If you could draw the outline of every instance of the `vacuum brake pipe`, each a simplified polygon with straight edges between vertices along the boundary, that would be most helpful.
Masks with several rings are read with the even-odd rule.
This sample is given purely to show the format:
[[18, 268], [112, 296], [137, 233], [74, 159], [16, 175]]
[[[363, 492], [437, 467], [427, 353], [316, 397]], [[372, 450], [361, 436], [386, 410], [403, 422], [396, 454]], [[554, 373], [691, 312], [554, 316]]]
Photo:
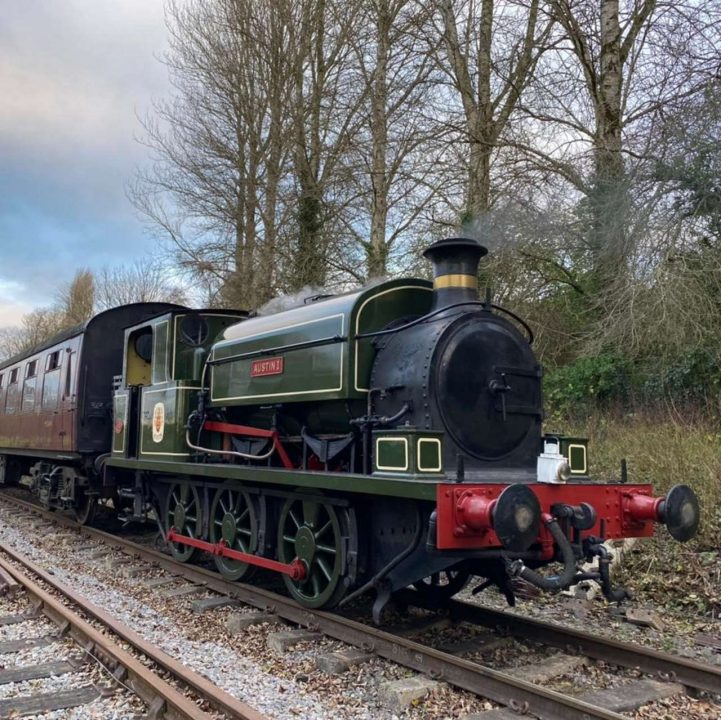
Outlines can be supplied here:
[[576, 558], [570, 542], [554, 517], [544, 513], [543, 519], [549, 531], [561, 550], [564, 566], [563, 572], [559, 576], [551, 577], [546, 577], [525, 566], [522, 560], [516, 560], [510, 563], [509, 568], [511, 575], [520, 577], [530, 583], [544, 590], [551, 591], [560, 591], [570, 586], [576, 577]]

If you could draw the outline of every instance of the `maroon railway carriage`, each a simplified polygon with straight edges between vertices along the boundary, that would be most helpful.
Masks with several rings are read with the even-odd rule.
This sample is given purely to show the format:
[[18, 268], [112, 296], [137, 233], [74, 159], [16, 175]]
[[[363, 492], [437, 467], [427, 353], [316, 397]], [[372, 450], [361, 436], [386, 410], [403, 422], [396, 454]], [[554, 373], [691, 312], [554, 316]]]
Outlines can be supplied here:
[[96, 460], [111, 451], [113, 378], [122, 371], [124, 348], [124, 329], [159, 314], [183, 307], [175, 304], [154, 302], [133, 304], [111, 309], [97, 315], [84, 324], [66, 331], [37, 347], [0, 363], [0, 483], [16, 482], [22, 478], [36, 490], [47, 505], [73, 507], [81, 516], [94, 506], [94, 502], [77, 502], [83, 496], [94, 500], [87, 481], [96, 474]]

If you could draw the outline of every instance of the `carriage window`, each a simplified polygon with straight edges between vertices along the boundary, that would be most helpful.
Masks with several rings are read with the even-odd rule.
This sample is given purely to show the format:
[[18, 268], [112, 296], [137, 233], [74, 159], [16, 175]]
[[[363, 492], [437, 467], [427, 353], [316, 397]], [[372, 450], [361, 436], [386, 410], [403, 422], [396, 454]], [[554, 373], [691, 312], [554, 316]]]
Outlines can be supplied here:
[[60, 351], [56, 351], [47, 355], [46, 365], [46, 369], [43, 380], [42, 396], [41, 403], [43, 409], [49, 409], [57, 407], [60, 394], [61, 381], [60, 370]]
[[51, 353], [47, 356], [46, 367], [46, 372], [52, 372], [60, 367], [60, 350]]
[[0, 390], [3, 386], [3, 384], [4, 374], [1, 374], [0, 372]]
[[68, 353], [68, 360], [66, 366], [66, 371], [65, 384], [64, 397], [70, 397], [72, 390], [72, 376], [71, 372], [73, 363], [73, 357], [76, 353]]
[[26, 364], [25, 379], [23, 385], [21, 407], [21, 412], [33, 412], [35, 405], [35, 398], [37, 382], [37, 360], [34, 360]]
[[19, 370], [16, 366], [10, 372], [5, 401], [5, 413], [9, 415], [17, 412], [19, 404], [19, 390], [17, 385]]

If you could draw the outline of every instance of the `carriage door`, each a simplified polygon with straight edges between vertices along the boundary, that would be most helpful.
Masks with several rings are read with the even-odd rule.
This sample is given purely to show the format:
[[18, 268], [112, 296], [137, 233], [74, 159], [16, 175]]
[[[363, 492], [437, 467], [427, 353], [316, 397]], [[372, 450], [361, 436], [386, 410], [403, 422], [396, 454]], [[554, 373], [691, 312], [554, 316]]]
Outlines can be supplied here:
[[128, 458], [136, 458], [138, 455], [138, 438], [139, 432], [138, 428], [139, 420], [139, 407], [140, 387], [133, 386], [127, 388], [128, 392], [127, 403], [128, 404], [127, 411], [128, 425], [124, 452], [124, 456]]
[[151, 384], [151, 367], [153, 343], [153, 330], [150, 325], [126, 331], [126, 352], [123, 375], [115, 378], [114, 399], [114, 430], [112, 452], [130, 459], [138, 457], [140, 424], [140, 401], [142, 388]]
[[65, 350], [65, 357], [59, 362], [64, 363], [65, 368], [61, 375], [62, 389], [60, 407], [60, 429], [58, 434], [62, 439], [62, 449], [71, 452], [75, 450], [75, 418], [77, 399], [76, 383], [77, 369], [77, 352], [68, 346]]

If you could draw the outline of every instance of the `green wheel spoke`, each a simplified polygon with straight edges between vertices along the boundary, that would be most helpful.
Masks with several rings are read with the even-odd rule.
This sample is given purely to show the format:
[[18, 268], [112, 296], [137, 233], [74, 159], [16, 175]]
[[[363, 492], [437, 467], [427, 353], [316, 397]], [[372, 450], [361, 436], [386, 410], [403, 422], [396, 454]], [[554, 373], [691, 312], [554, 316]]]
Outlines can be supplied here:
[[328, 529], [332, 529], [332, 521], [328, 520], [318, 531], [314, 533], [314, 538], [319, 539]]
[[[188, 482], [175, 482], [169, 486], [164, 511], [164, 524], [168, 530], [172, 529], [187, 537], [194, 538], [199, 534], [198, 520], [200, 511], [202, 507], [196, 488]], [[180, 542], [172, 542], [169, 546], [174, 557], [181, 562], [187, 562], [196, 557], [199, 551], [198, 549]]]
[[332, 579], [332, 575], [330, 571], [326, 566], [325, 562], [323, 558], [318, 557], [316, 560], [318, 566], [321, 570], [323, 574], [326, 578], [329, 583]]
[[295, 525], [297, 529], [300, 529], [301, 525], [301, 524], [296, 517], [292, 509], [289, 512], [289, 516]]
[[[256, 517], [252, 503], [243, 490], [222, 485], [216, 492], [211, 505], [211, 513], [213, 520], [211, 527], [211, 540], [216, 543], [224, 539], [224, 533], [229, 532], [227, 543], [231, 550], [251, 555], [256, 532]], [[231, 581], [236, 581], [246, 577], [254, 570], [252, 566], [242, 560], [221, 556], [214, 556], [213, 561], [223, 577]]]

